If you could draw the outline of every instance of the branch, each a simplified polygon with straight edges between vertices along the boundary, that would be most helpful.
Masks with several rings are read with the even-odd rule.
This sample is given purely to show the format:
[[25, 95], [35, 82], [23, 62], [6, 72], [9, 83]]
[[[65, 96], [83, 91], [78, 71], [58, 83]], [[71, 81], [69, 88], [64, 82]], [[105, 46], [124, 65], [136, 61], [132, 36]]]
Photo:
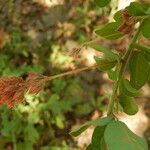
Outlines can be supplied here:
[[138, 29], [131, 42], [126, 53], [123, 58], [123, 62], [125, 63], [122, 63], [119, 69], [119, 74], [118, 79], [114, 84], [113, 90], [110, 100], [108, 107], [108, 111], [107, 115], [112, 115], [113, 113], [114, 103], [117, 96], [117, 93], [121, 78], [122, 78], [124, 72], [129, 61], [132, 53], [133, 47], [134, 43], [135, 44], [138, 39], [141, 29], [141, 28], [143, 21], [142, 21]]
[[49, 81], [57, 78], [62, 77], [69, 75], [80, 73], [80, 72], [92, 69], [95, 69], [97, 67], [110, 65], [111, 64], [115, 62], [113, 61], [111, 62], [110, 62], [103, 64], [96, 64], [92, 66], [89, 66], [77, 69], [66, 72], [51, 76], [43, 76], [45, 77], [44, 81]]
[[48, 76], [50, 77], [46, 76], [45, 79], [47, 81], [49, 81], [57, 78], [62, 77], [69, 75], [76, 74], [80, 72], [92, 69], [94, 69], [99, 66], [101, 66], [96, 64], [92, 66], [89, 66], [77, 69], [66, 72], [58, 74], [59, 75]]

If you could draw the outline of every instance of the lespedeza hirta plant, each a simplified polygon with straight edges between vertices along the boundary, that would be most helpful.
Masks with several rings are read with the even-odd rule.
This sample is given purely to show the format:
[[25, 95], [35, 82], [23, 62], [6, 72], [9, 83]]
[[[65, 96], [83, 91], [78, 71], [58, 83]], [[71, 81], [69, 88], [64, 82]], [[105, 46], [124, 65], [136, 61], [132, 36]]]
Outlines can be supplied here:
[[[97, 50], [104, 53], [104, 57], [100, 58], [95, 56], [95, 60], [98, 65], [101, 65], [97, 68], [102, 71], [106, 71], [110, 79], [114, 81], [113, 91], [109, 103], [108, 108], [107, 117], [102, 118], [92, 121], [90, 121], [84, 124], [79, 128], [69, 133], [73, 136], [78, 136], [90, 126], [92, 125], [96, 127], [95, 128], [92, 137], [91, 143], [86, 150], [149, 150], [146, 141], [142, 138], [133, 133], [123, 122], [119, 121], [115, 115], [115, 106], [120, 105], [125, 113], [129, 115], [135, 115], [138, 111], [138, 106], [134, 98], [134, 97], [142, 95], [139, 91], [144, 84], [149, 81], [150, 77], [150, 47], [141, 45], [139, 44], [139, 40], [142, 34], [146, 38], [150, 38], [150, 3], [142, 3], [132, 2], [129, 6], [124, 9], [119, 11], [114, 14], [114, 22], [110, 22], [99, 29], [95, 29], [95, 33], [99, 36], [103, 37], [110, 40], [115, 40], [120, 38], [126, 35], [133, 35], [132, 39], [125, 54], [121, 56], [109, 49], [105, 47], [99, 45], [92, 42], [87, 44], [88, 45]], [[111, 0], [94, 0], [99, 7], [103, 7], [108, 4]], [[126, 70], [128, 64], [129, 66], [130, 76], [130, 80], [125, 78], [124, 73]], [[134, 28], [136, 24], [139, 27]]]
[[[114, 14], [114, 22], [111, 22], [98, 29], [95, 30], [95, 33], [100, 36], [109, 40], [115, 40], [121, 38], [126, 35], [132, 36], [132, 39], [128, 47], [128, 48], [123, 56], [107, 48], [93, 42], [84, 43], [82, 47], [85, 46], [89, 46], [105, 54], [103, 58], [95, 57], [96, 65], [79, 69], [48, 77], [34, 73], [29, 73], [24, 81], [21, 77], [4, 77], [0, 78], [0, 105], [7, 104], [10, 108], [14, 107], [15, 103], [23, 101], [24, 97], [24, 93], [37, 94], [42, 90], [45, 83], [46, 82], [56, 78], [65, 76], [80, 72], [88, 69], [97, 68], [101, 71], [107, 72], [108, 76], [114, 83], [112, 94], [109, 101], [107, 116], [93, 121], [89, 121], [84, 124], [79, 128], [69, 133], [73, 136], [78, 136], [89, 127], [92, 125], [96, 127], [95, 128], [92, 137], [91, 143], [86, 150], [148, 150], [148, 147], [146, 141], [129, 130], [127, 126], [122, 122], [117, 119], [116, 114], [116, 108], [121, 107], [125, 113], [129, 115], [135, 115], [138, 111], [138, 106], [135, 101], [134, 97], [141, 95], [140, 90], [144, 84], [148, 82], [150, 78], [150, 47], [140, 44], [139, 41], [142, 36], [149, 39], [150, 37], [150, 3], [144, 3], [132, 2], [129, 6], [124, 9], [119, 11]], [[95, 0], [96, 6], [102, 7], [106, 6], [111, 0]], [[127, 66], [129, 66], [130, 79], [125, 78], [124, 73], [126, 70]], [[73, 51], [70, 55], [76, 55], [82, 48], [78, 48]]]

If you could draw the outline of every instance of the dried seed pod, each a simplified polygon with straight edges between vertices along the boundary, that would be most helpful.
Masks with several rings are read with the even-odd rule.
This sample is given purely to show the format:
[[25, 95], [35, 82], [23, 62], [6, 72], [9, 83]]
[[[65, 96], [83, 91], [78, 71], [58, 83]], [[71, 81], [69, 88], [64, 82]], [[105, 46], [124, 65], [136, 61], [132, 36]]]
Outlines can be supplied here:
[[26, 91], [25, 82], [25, 81], [21, 79], [23, 78], [17, 77], [4, 77], [0, 78], [0, 105], [4, 104], [8, 105], [8, 107], [12, 108], [15, 104], [16, 103], [21, 102], [23, 101], [24, 93], [25, 89]]
[[42, 91], [45, 84], [45, 76], [37, 74], [38, 73], [32, 73], [34, 72], [30, 73], [29, 72], [26, 82], [27, 91], [31, 94], [37, 94], [41, 91]]
[[118, 31], [123, 33], [124, 34], [128, 34], [132, 32], [134, 28], [134, 26], [132, 25], [128, 25], [125, 23], [121, 25], [118, 29]]
[[137, 19], [129, 14], [127, 10], [126, 9], [122, 11], [122, 17], [124, 20], [124, 21], [120, 26], [118, 29], [118, 31], [123, 33], [124, 34], [128, 34], [132, 32], [136, 23], [137, 23]]
[[40, 75], [35, 73], [29, 73], [27, 79], [25, 80], [19, 77], [4, 77], [0, 78], [0, 105], [6, 104], [9, 108], [15, 107], [14, 106], [15, 104], [20, 102], [24, 102], [24, 95], [28, 90], [29, 94], [37, 94], [43, 89], [46, 79], [45, 81], [45, 76]]
[[122, 10], [121, 14], [123, 19], [126, 20], [128, 20], [131, 16], [128, 11], [129, 10], [125, 9], [123, 10]]
[[78, 48], [74, 48], [67, 54], [72, 57], [77, 58], [82, 48], [80, 47]]

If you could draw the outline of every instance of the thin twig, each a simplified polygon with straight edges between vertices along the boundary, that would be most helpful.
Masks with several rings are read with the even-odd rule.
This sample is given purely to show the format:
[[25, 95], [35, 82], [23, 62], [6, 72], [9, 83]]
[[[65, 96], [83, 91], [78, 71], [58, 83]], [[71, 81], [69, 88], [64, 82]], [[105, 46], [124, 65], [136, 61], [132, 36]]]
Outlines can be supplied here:
[[92, 69], [94, 69], [99, 66], [101, 66], [96, 64], [92, 66], [89, 66], [77, 69], [66, 72], [55, 75], [51, 76], [45, 77], [45, 80], [48, 81], [61, 77], [74, 74], [84, 71]]
[[111, 64], [117, 61], [113, 61], [103, 64], [94, 64], [93, 66], [89, 66], [77, 69], [66, 72], [51, 76], [43, 76], [46, 78], [42, 80], [47, 81], [48, 81], [61, 77], [69, 75], [76, 74], [80, 72], [92, 69], [95, 69], [97, 67], [103, 66], [103, 67]]

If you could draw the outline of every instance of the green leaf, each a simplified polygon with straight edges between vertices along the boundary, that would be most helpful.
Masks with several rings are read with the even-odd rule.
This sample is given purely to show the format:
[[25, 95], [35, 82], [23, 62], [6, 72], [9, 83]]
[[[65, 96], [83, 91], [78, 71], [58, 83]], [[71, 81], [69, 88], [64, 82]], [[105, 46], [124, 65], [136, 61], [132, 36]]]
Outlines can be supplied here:
[[111, 61], [107, 59], [99, 58], [95, 56], [94, 57], [94, 58], [97, 64], [101, 66], [96, 68], [98, 68], [98, 70], [102, 71], [106, 71], [111, 69], [116, 65], [117, 61]]
[[5, 67], [6, 69], [7, 63], [8, 61], [9, 63], [8, 59], [9, 61], [8, 56], [4, 55], [5, 54], [0, 54], [0, 71], [2, 71]]
[[135, 52], [132, 56], [129, 62], [130, 74], [130, 79], [132, 86], [136, 88], [137, 89], [139, 89], [148, 81], [150, 73], [150, 66], [143, 53], [139, 52]]
[[115, 21], [120, 22], [124, 21], [123, 20], [121, 12], [123, 10], [121, 10], [117, 11], [114, 15], [114, 17], [113, 17]]
[[148, 9], [144, 12], [148, 15], [150, 15], [150, 7], [148, 5]]
[[101, 146], [101, 139], [103, 138], [105, 129], [106, 126], [100, 127], [101, 126], [97, 126], [94, 130], [92, 137], [92, 145], [94, 145], [96, 149], [94, 150], [99, 150], [99, 149]]
[[133, 97], [130, 97], [122, 93], [121, 94], [119, 97], [119, 101], [122, 107], [124, 112], [129, 115], [135, 115], [138, 111], [138, 106], [136, 102]]
[[150, 55], [150, 46], [144, 46], [136, 43], [132, 45], [132, 47], [137, 49], [138, 50], [142, 52], [149, 53]]
[[19, 141], [15, 144], [17, 144], [16, 147], [17, 150], [19, 149], [20, 150], [33, 150], [33, 143], [28, 141], [20, 142]]
[[119, 25], [120, 27], [120, 22], [113, 22], [109, 23], [105, 25], [101, 28], [96, 30], [95, 33], [100, 36], [110, 40], [114, 40], [122, 37], [124, 35], [122, 33], [118, 31]]
[[109, 4], [111, 0], [95, 0], [96, 5], [100, 7], [104, 7]]
[[142, 33], [145, 38], [150, 38], [150, 18], [146, 18], [148, 19], [145, 19], [142, 25], [141, 30]]
[[104, 126], [108, 124], [113, 118], [109, 116], [107, 117], [101, 118], [96, 120], [90, 121], [87, 122], [77, 129], [73, 130], [75, 131], [70, 132], [70, 135], [74, 136], [78, 136], [79, 135], [83, 132], [89, 127], [92, 125], [95, 126]]
[[109, 70], [107, 73], [109, 78], [114, 81], [116, 81], [118, 79], [118, 75], [117, 71]]
[[63, 129], [64, 127], [64, 121], [63, 123], [64, 119], [62, 115], [58, 115], [57, 117], [56, 115], [55, 122], [58, 128]]
[[[84, 103], [86, 104], [78, 105], [76, 109], [77, 114], [82, 115], [86, 115], [92, 112], [93, 110], [93, 105], [92, 107], [90, 103]], [[64, 103], [64, 105], [65, 105], [65, 104]]]
[[92, 137], [92, 141], [90, 145], [88, 146], [86, 150], [106, 150], [104, 148], [106, 147], [103, 136], [104, 136], [104, 133], [106, 126], [100, 127], [101, 126], [97, 126], [94, 130]]
[[87, 146], [89, 147], [86, 148], [86, 150], [94, 150], [93, 147], [93, 145], [91, 144]]
[[111, 60], [118, 60], [119, 58], [119, 56], [115, 53], [114, 53], [109, 49], [98, 44], [92, 43], [91, 43], [87, 45], [95, 49], [96, 50], [104, 53], [106, 58], [110, 59]]
[[123, 93], [128, 96], [132, 96], [130, 97], [134, 96], [132, 97], [136, 96], [140, 96], [141, 95], [139, 91], [133, 87], [132, 86], [130, 82], [126, 79], [122, 79], [121, 81], [120, 88], [122, 92]]
[[106, 144], [108, 148], [108, 150], [148, 150], [148, 147], [146, 141], [142, 138], [133, 133], [123, 122], [117, 121], [111, 121], [106, 128], [104, 135], [104, 137]]
[[134, 2], [130, 3], [130, 4], [127, 8], [127, 9], [131, 15], [136, 16], [142, 16], [150, 14], [150, 11], [148, 11], [150, 7], [150, 3], [143, 3]]
[[34, 128], [33, 124], [28, 124], [25, 129], [24, 132], [25, 139], [34, 143], [38, 140], [39, 136], [39, 134], [35, 127]]
[[104, 139], [104, 137], [102, 137], [101, 142], [101, 149], [99, 150], [108, 150], [106, 143]]
[[115, 69], [116, 70], [109, 70], [107, 73], [109, 78], [114, 81], [117, 81], [119, 74], [119, 69], [121, 66], [121, 64], [119, 63], [117, 63]]
[[144, 55], [147, 61], [150, 62], [150, 53], [145, 53]]

